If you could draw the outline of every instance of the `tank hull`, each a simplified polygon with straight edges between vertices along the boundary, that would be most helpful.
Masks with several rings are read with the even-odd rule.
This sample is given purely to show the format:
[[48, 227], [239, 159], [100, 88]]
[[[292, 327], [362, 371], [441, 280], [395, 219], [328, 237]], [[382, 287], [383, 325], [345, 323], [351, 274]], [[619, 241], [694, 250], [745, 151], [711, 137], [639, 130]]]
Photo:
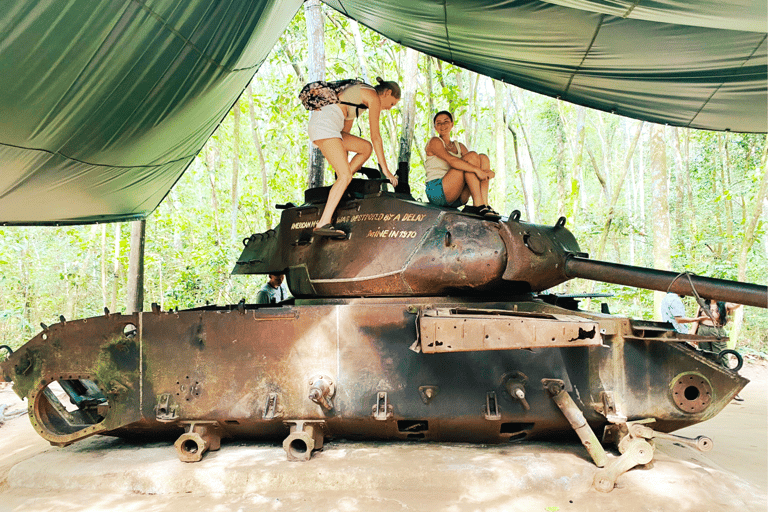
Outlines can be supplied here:
[[[63, 446], [93, 435], [172, 435], [202, 426], [217, 437], [280, 439], [306, 424], [317, 426], [320, 443], [325, 435], [353, 439], [412, 439], [496, 443], [563, 436], [573, 430], [542, 384], [543, 379], [559, 379], [597, 435], [618, 416], [627, 420], [656, 419], [654, 430], [669, 432], [714, 417], [749, 381], [701, 356], [661, 324], [637, 324], [625, 318], [566, 310], [526, 295], [515, 300], [432, 297], [305, 300], [289, 306], [265, 307], [243, 305], [127, 315], [114, 314], [51, 325], [12, 355], [0, 368], [19, 396], [28, 399], [30, 419], [37, 432], [53, 444]], [[565, 336], [556, 337], [540, 326], [549, 319]], [[52, 382], [58, 382], [75, 405], [58, 398]], [[587, 334], [579, 338], [567, 333], [564, 320]], [[485, 339], [494, 342], [484, 349], [476, 346]], [[431, 342], [443, 345], [440, 351], [426, 346]]]

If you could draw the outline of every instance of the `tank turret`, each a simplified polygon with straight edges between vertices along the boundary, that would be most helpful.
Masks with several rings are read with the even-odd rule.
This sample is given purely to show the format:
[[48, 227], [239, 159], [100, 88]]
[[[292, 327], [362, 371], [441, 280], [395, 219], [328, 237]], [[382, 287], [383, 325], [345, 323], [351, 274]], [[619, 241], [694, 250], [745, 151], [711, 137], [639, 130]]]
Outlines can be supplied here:
[[661, 291], [672, 291], [681, 295], [694, 295], [759, 307], [768, 307], [768, 287], [592, 260], [583, 253], [562, 217], [552, 226], [535, 225], [521, 220], [518, 210], [502, 221], [494, 222], [453, 209], [439, 208], [402, 195], [382, 193], [380, 180], [353, 180], [346, 199], [338, 207], [335, 225], [347, 232], [346, 239], [313, 237], [312, 230], [320, 216], [327, 189], [308, 190], [305, 205], [284, 208], [278, 227], [244, 239], [245, 246], [232, 274], [261, 274], [285, 272], [291, 292], [297, 297], [416, 296], [455, 294], [497, 294], [509, 296], [543, 291], [575, 277]]

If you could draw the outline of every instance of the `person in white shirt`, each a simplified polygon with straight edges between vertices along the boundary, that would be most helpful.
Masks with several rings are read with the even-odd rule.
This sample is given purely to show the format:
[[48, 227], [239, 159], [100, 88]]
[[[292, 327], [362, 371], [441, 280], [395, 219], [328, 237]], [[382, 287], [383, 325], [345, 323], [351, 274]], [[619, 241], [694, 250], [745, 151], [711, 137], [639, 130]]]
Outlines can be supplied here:
[[676, 332], [688, 334], [689, 330], [689, 326], [683, 324], [699, 322], [707, 318], [703, 316], [693, 318], [689, 317], [685, 317], [685, 307], [679, 295], [671, 292], [668, 292], [663, 299], [661, 305], [661, 315], [662, 321], [671, 323]]

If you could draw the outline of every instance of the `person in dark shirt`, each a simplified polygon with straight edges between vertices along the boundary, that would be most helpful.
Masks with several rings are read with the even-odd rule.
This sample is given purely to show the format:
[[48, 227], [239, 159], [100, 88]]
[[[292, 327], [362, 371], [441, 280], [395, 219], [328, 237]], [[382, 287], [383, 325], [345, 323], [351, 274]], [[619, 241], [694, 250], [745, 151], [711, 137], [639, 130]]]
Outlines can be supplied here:
[[257, 295], [256, 302], [258, 304], [280, 303], [290, 297], [283, 283], [284, 278], [284, 274], [279, 273], [277, 274], [269, 274], [267, 283], [262, 286]]

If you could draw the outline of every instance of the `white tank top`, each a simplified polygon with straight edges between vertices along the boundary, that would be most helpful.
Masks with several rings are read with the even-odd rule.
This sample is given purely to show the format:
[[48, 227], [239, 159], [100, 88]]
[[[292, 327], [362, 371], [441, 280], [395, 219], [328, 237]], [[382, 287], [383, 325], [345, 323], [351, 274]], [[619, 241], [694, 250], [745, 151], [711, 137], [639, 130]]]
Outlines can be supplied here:
[[[362, 88], [370, 89], [374, 88], [364, 84], [356, 84], [344, 90], [338, 95], [340, 100], [346, 102], [358, 105], [362, 104]], [[347, 112], [345, 120], [349, 120], [354, 119], [366, 109], [359, 108], [351, 105], [343, 105], [347, 108]]]
[[[449, 163], [436, 155], [428, 155], [425, 160], [425, 174], [427, 182], [436, 179], [442, 179], [451, 167]], [[457, 153], [453, 153], [447, 150], [449, 154], [457, 158], [461, 158], [461, 146], [459, 142], [455, 141]], [[440, 139], [444, 146], [445, 148], [445, 142], [441, 139]]]

